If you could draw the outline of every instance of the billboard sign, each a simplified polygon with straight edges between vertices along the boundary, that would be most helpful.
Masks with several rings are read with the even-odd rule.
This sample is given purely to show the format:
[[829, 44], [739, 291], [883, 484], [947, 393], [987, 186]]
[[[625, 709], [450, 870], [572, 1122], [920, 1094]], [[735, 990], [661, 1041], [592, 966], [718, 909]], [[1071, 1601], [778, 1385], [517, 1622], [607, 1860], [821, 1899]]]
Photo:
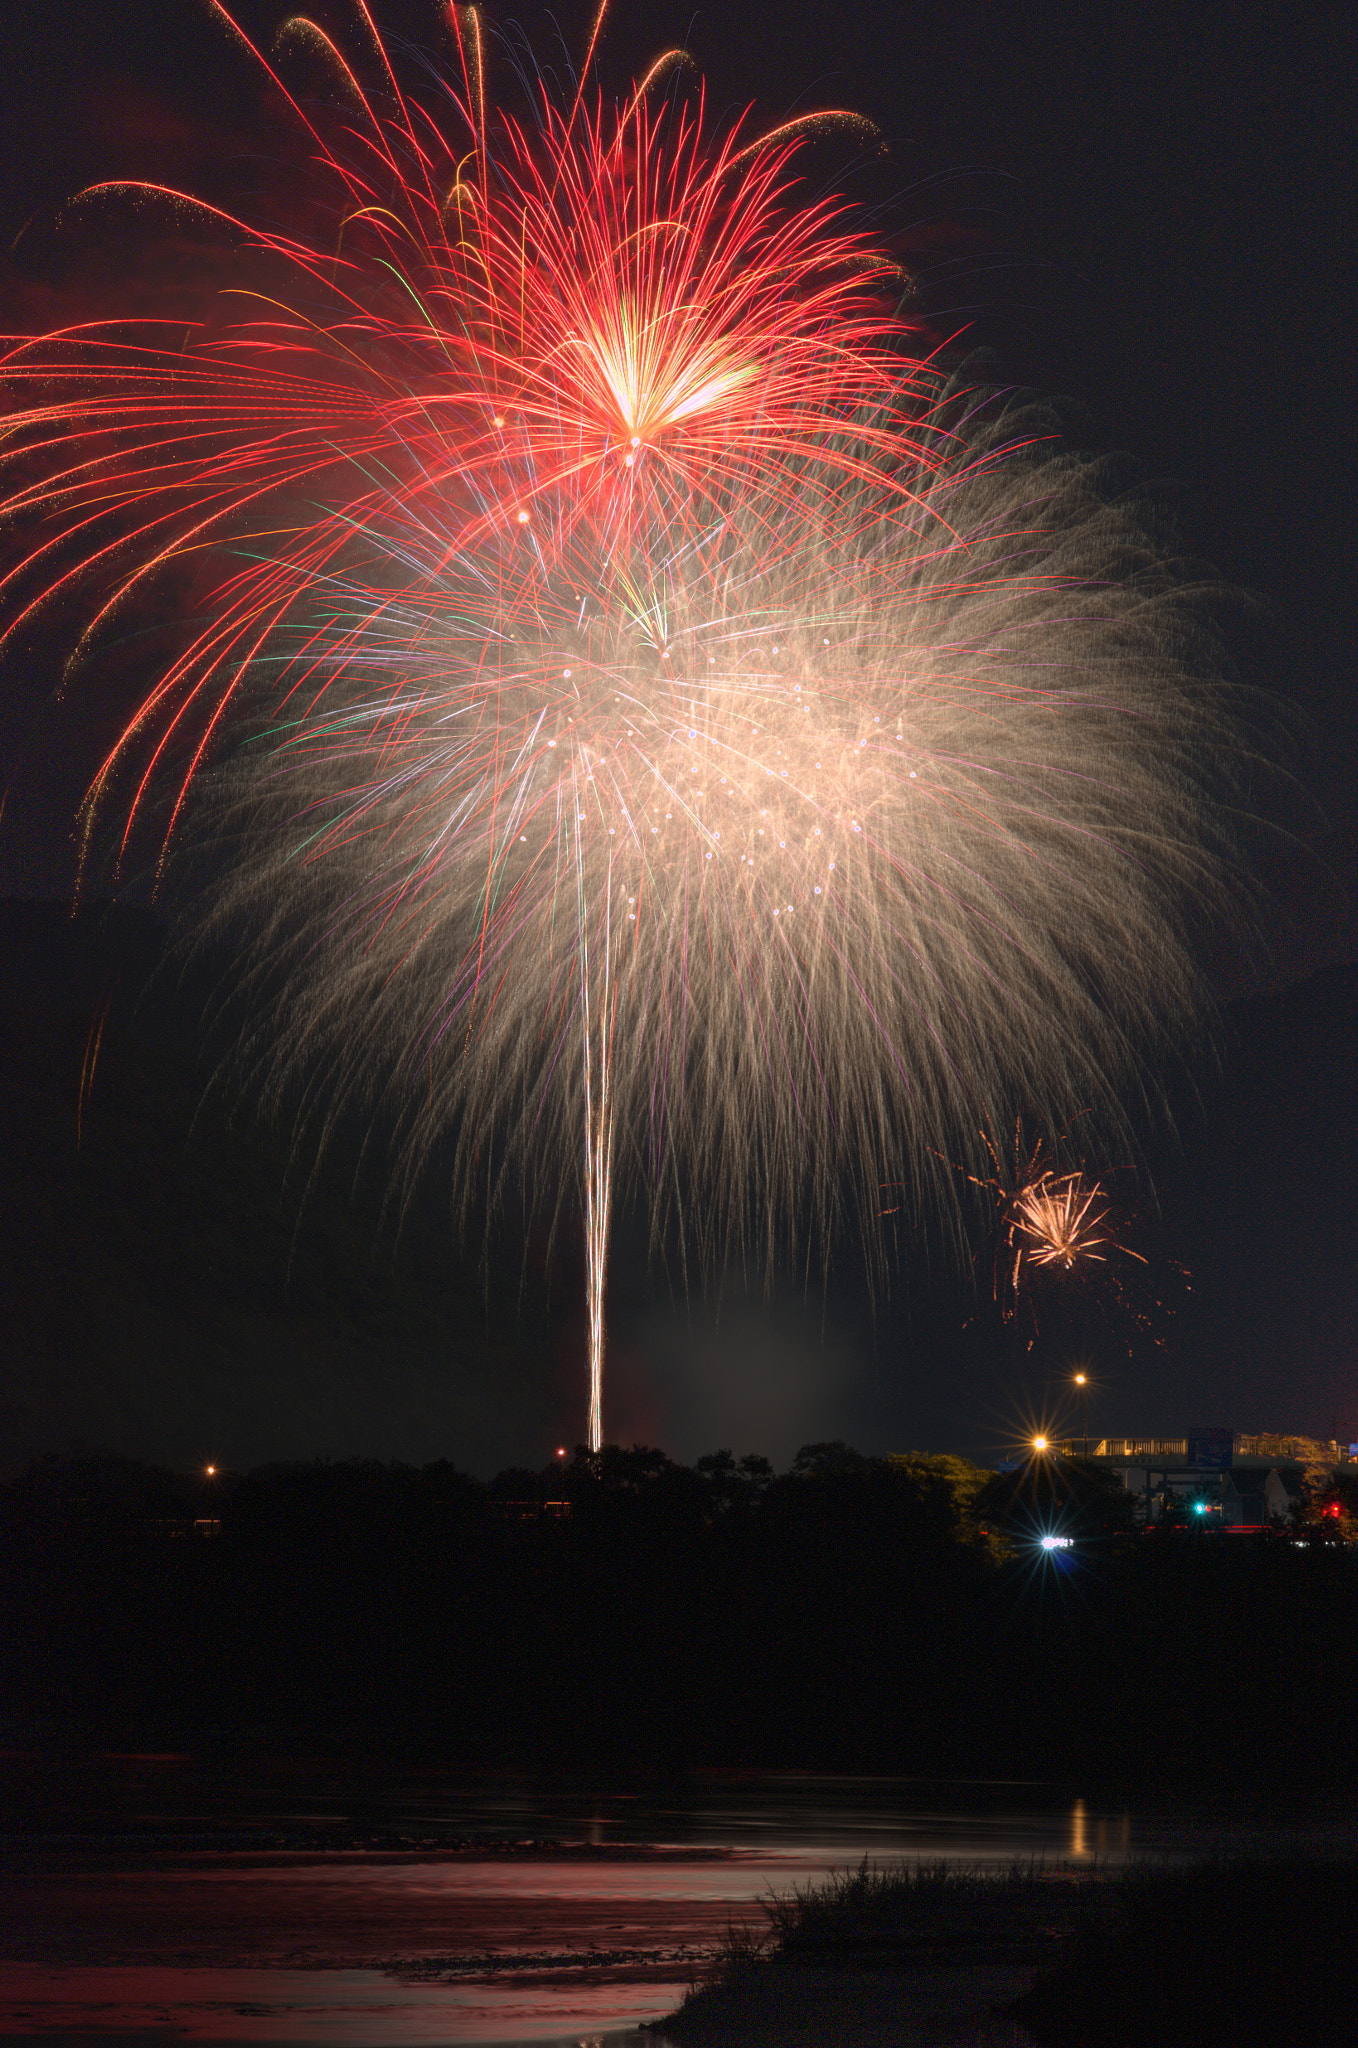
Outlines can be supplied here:
[[1214, 1469], [1222, 1469], [1231, 1467], [1235, 1432], [1225, 1429], [1190, 1429], [1187, 1433], [1187, 1461], [1189, 1465]]

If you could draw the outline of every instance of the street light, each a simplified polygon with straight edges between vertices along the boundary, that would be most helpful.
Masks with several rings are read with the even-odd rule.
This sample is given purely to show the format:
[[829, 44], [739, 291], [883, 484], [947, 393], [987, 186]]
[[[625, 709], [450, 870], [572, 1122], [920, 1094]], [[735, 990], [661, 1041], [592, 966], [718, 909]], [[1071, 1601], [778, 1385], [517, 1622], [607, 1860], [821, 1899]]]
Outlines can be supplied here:
[[1074, 1384], [1081, 1389], [1083, 1405], [1083, 1421], [1084, 1425], [1083, 1442], [1083, 1454], [1086, 1459], [1089, 1455], [1088, 1402], [1088, 1376], [1083, 1372], [1079, 1372], [1074, 1375]]
[[1035, 1452], [1043, 1452], [1047, 1450], [1048, 1446], [1048, 1440], [1045, 1436], [1039, 1435], [1032, 1440], [1032, 1446]]

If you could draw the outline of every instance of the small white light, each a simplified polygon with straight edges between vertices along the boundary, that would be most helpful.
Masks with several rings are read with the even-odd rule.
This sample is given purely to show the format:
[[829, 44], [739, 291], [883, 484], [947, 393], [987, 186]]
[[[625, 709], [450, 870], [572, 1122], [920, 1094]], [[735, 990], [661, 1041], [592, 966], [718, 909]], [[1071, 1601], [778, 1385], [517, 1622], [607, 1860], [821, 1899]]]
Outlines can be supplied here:
[[910, 779], [917, 779], [916, 771], [910, 771]]

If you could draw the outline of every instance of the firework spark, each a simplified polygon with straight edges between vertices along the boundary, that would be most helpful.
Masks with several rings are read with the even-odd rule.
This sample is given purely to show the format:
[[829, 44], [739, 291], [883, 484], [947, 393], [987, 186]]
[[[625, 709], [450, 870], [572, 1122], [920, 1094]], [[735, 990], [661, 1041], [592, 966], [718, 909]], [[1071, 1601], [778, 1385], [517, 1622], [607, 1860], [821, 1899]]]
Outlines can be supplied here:
[[[601, 1441], [606, 1258], [615, 1184], [645, 1186], [653, 1220], [715, 1258], [732, 1239], [771, 1258], [798, 1218], [827, 1235], [874, 1207], [881, 1159], [907, 1157], [920, 1194], [933, 1142], [1040, 1095], [1055, 1116], [1089, 1101], [1116, 1119], [1118, 1086], [1154, 1032], [1190, 1014], [1199, 992], [1181, 909], [1220, 892], [1229, 840], [1206, 768], [1227, 754], [1211, 655], [1140, 514], [1106, 496], [1097, 465], [1060, 450], [1047, 417], [917, 360], [892, 309], [894, 266], [793, 183], [798, 133], [712, 135], [700, 109], [543, 105], [532, 129], [488, 112], [478, 17], [453, 9], [459, 67], [427, 104], [402, 92], [364, 8], [375, 86], [311, 23], [286, 30], [335, 80], [341, 124], [292, 99], [335, 220], [330, 240], [241, 221], [160, 187], [139, 192], [229, 233], [263, 280], [191, 333], [107, 324], [10, 344], [12, 515], [43, 526], [5, 582], [12, 635], [88, 592], [79, 661], [171, 571], [197, 573], [195, 619], [99, 771], [86, 821], [123, 785], [124, 850], [151, 795], [168, 789], [161, 844], [212, 842], [219, 883], [210, 917], [244, 935], [236, 1003], [242, 1059], [321, 1122], [353, 1103], [394, 1108], [406, 1182], [445, 1132], [455, 1134], [461, 1196], [496, 1195], [515, 1171], [555, 1210], [562, 1159], [580, 1159], [588, 1257], [591, 1445]], [[1088, 1243], [1097, 1194], [1068, 1177], [1037, 1190], [1020, 1257]]]

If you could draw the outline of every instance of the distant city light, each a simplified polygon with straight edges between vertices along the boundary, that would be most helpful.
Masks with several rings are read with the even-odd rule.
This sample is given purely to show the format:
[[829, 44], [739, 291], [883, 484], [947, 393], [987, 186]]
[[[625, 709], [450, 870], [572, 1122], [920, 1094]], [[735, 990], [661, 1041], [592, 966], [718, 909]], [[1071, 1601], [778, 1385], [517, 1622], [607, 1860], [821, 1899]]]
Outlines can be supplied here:
[[1068, 1536], [1049, 1534], [1041, 1537], [1041, 1546], [1045, 1551], [1062, 1550], [1072, 1548], [1074, 1539]]
[[1037, 1436], [1032, 1441], [1034, 1450], [1039, 1452], [1044, 1451], [1048, 1448], [1048, 1439], [1044, 1436]]

